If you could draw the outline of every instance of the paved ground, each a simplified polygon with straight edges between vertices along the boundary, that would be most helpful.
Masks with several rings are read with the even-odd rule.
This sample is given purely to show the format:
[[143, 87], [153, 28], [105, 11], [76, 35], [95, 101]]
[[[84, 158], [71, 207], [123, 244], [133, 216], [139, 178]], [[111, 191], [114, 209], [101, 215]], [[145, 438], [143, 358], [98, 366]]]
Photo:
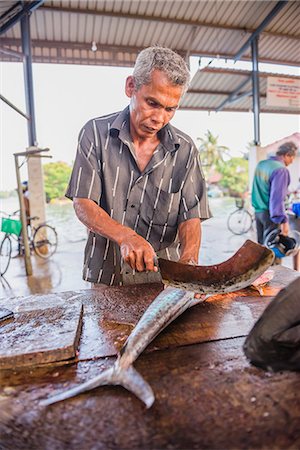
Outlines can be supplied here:
[[[85, 243], [83, 240], [76, 242], [67, 242], [64, 238], [59, 236], [59, 245], [57, 253], [51, 257], [50, 261], [45, 261], [32, 255], [33, 275], [29, 277], [26, 276], [23, 258], [19, 257], [12, 259], [11, 263], [5, 277], [1, 279], [0, 288], [0, 298], [6, 297], [25, 296], [38, 293], [48, 293], [89, 288], [91, 284], [82, 280], [81, 275], [82, 268], [83, 252]], [[222, 262], [230, 257], [243, 243], [247, 239], [255, 240], [254, 232], [250, 230], [246, 235], [241, 236], [237, 236], [228, 231], [226, 224], [227, 215], [223, 214], [221, 200], [218, 208], [218, 202], [214, 201], [214, 217], [203, 224], [203, 235], [199, 261], [200, 265], [209, 265]], [[282, 264], [287, 267], [292, 268], [292, 257], [285, 257]]]

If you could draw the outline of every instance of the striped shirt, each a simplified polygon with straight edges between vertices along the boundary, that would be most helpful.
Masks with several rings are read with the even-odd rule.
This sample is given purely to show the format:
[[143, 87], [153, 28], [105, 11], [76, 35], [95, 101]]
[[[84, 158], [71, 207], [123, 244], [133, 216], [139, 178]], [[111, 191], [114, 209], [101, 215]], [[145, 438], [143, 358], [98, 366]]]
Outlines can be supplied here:
[[[176, 236], [178, 225], [182, 222], [192, 218], [210, 218], [207, 202], [205, 182], [199, 159], [199, 155], [192, 139], [169, 124], [162, 129], [158, 135], [160, 142], [145, 170], [141, 173], [136, 162], [135, 150], [129, 131], [130, 116], [128, 107], [121, 112], [90, 120], [80, 132], [76, 157], [66, 196], [71, 199], [75, 197], [90, 199], [106, 211], [113, 219], [130, 228], [150, 242], [157, 254], [177, 261], [179, 257], [179, 242]], [[120, 248], [117, 244], [102, 236], [90, 231], [85, 249], [83, 278], [88, 281], [110, 285], [122, 285]]]

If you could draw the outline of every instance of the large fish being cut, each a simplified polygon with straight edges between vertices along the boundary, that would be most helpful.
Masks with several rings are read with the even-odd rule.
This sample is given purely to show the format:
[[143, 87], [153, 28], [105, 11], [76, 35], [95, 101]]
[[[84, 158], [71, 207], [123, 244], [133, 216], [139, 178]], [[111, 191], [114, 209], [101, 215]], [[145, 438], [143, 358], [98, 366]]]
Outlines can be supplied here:
[[[244, 245], [228, 260], [223, 263], [212, 266], [192, 266], [164, 260], [159, 261], [163, 283], [170, 285], [157, 296], [144, 313], [122, 348], [114, 365], [97, 376], [75, 387], [41, 401], [40, 405], [49, 405], [77, 395], [103, 385], [120, 385], [137, 396], [140, 400], [144, 402], [147, 408], [151, 407], [155, 399], [153, 392], [150, 386], [134, 368], [133, 363], [153, 339], [169, 324], [173, 321], [187, 309], [202, 301], [209, 296], [218, 293], [232, 292], [248, 286], [256, 279], [272, 264], [274, 256], [272, 251], [251, 241], [246, 241]], [[203, 294], [202, 298], [196, 298], [193, 292], [199, 292]]]

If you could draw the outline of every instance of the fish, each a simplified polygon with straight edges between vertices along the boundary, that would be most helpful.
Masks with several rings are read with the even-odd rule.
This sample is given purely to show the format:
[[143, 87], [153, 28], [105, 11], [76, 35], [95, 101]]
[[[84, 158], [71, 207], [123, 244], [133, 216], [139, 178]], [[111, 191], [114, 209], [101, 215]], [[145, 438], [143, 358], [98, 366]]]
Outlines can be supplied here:
[[[151, 303], [142, 316], [122, 347], [116, 360], [112, 367], [105, 370], [97, 376], [77, 386], [40, 401], [40, 406], [47, 406], [59, 402], [104, 385], [119, 385], [131, 392], [145, 404], [146, 408], [150, 408], [156, 400], [152, 389], [148, 382], [143, 378], [132, 365], [149, 344], [157, 335], [186, 310], [204, 301], [209, 297], [217, 292], [222, 293], [234, 291], [250, 285], [254, 280], [266, 270], [274, 259], [273, 252], [257, 244], [246, 242], [227, 262], [230, 262], [229, 266], [236, 266], [235, 260], [241, 261], [241, 257], [248, 257], [249, 247], [253, 257], [250, 263], [246, 261], [247, 267], [242, 274], [238, 273], [238, 269], [232, 270], [233, 274], [230, 282], [222, 276], [223, 270], [227, 275], [228, 269], [226, 262], [214, 266], [210, 269], [205, 268], [214, 273], [211, 279], [211, 285], [207, 281], [207, 272], [204, 271], [205, 279], [201, 280], [202, 289], [199, 282], [193, 280], [190, 271], [197, 274], [200, 266], [196, 266], [192, 269], [186, 265], [172, 262], [166, 262], [160, 266], [171, 264], [180, 268], [180, 274], [173, 280], [166, 274], [167, 270], [161, 266], [163, 277], [168, 278], [162, 281], [168, 282], [168, 286]], [[189, 273], [187, 277], [181, 276], [182, 272], [188, 269]], [[201, 296], [195, 296], [195, 292], [202, 292]], [[254, 258], [253, 253], [258, 252]]]
[[176, 288], [166, 288], [167, 294], [163, 291], [158, 295], [145, 312], [121, 349], [117, 359], [112, 367], [104, 371], [97, 376], [75, 387], [53, 396], [40, 402], [40, 406], [47, 406], [67, 399], [77, 395], [104, 385], [120, 385], [134, 394], [146, 405], [146, 408], [150, 408], [155, 400], [155, 396], [151, 387], [133, 366], [133, 363], [153, 339], [167, 326], [187, 309], [205, 300], [203, 298], [197, 299], [192, 292]]

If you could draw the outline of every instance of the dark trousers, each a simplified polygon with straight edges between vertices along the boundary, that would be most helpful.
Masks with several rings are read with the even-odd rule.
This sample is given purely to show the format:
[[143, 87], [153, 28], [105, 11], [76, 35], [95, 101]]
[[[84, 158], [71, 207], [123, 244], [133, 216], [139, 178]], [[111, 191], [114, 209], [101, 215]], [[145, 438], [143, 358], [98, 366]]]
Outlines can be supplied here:
[[274, 230], [279, 228], [279, 225], [271, 221], [269, 211], [265, 211], [261, 212], [255, 213], [256, 226], [257, 232], [257, 237], [258, 243], [263, 244], [266, 237], [270, 232]]

